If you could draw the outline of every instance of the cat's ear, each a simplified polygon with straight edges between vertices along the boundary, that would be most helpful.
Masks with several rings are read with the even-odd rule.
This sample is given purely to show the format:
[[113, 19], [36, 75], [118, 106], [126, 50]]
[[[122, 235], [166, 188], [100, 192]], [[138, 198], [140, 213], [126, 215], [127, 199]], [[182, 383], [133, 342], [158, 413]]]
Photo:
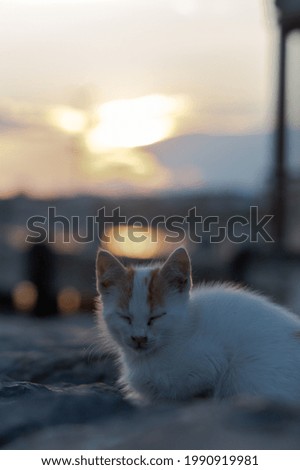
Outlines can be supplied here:
[[100, 249], [97, 254], [96, 267], [97, 289], [99, 293], [104, 293], [112, 286], [114, 286], [124, 278], [126, 272], [126, 268], [113, 255], [107, 251]]
[[191, 272], [191, 264], [189, 256], [185, 248], [181, 247], [173, 252], [168, 258], [165, 262], [160, 271], [163, 278], [167, 281], [169, 286], [180, 292], [189, 291], [192, 285]]

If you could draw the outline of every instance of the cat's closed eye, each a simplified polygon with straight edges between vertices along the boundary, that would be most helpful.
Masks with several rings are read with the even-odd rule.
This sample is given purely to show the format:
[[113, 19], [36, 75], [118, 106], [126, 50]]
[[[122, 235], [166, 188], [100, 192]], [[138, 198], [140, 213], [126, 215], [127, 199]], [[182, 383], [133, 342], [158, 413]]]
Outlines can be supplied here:
[[132, 320], [130, 316], [126, 315], [124, 315], [120, 314], [121, 315], [119, 315], [121, 319], [122, 317], [122, 319], [130, 324], [132, 323]]
[[148, 320], [147, 325], [150, 326], [152, 325], [154, 321], [160, 318], [165, 315], [166, 315], [166, 312], [162, 312], [164, 313], [154, 316], [150, 317]]

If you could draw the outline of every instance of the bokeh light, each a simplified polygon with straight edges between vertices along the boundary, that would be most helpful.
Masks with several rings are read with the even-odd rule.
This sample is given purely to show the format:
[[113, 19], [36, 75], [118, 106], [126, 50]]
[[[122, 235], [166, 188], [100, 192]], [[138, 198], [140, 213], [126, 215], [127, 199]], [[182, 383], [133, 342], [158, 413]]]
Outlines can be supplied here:
[[22, 281], [17, 284], [13, 290], [13, 295], [12, 293], [14, 307], [18, 310], [23, 311], [31, 311], [34, 307], [36, 305], [38, 294], [36, 286], [32, 282], [28, 281]]
[[73, 287], [65, 287], [59, 291], [57, 298], [57, 302], [59, 311], [63, 314], [69, 314], [77, 312], [79, 310], [81, 302], [81, 295], [78, 290]]

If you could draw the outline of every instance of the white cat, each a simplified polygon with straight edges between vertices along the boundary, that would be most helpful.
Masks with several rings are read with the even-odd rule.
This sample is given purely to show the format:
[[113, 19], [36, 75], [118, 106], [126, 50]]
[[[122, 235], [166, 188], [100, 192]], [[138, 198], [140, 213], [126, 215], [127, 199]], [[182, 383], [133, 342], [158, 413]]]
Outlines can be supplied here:
[[232, 397], [240, 394], [253, 395], [287, 401], [300, 401], [300, 319], [261, 296], [237, 287], [222, 285], [206, 286], [192, 289], [190, 259], [184, 248], [178, 248], [162, 266], [132, 267], [126, 268], [108, 252], [99, 250], [96, 266], [97, 286], [100, 295], [99, 324], [102, 338], [117, 355], [121, 365], [122, 382], [145, 401], [170, 400], [185, 400], [208, 394], [216, 398]]

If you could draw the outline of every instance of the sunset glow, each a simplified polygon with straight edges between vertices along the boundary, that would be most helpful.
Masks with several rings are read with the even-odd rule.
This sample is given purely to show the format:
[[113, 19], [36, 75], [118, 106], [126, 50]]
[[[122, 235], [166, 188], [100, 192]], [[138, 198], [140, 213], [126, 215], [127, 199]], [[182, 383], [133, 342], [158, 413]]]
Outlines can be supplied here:
[[178, 245], [176, 243], [166, 242], [165, 240], [166, 234], [163, 229], [147, 227], [127, 226], [117, 226], [107, 231], [106, 236], [108, 241], [102, 241], [102, 247], [117, 256], [141, 259], [148, 259], [166, 256], [172, 252], [177, 246], [182, 246], [182, 242]]
[[[266, 3], [259, 0], [216, 0], [209, 2], [194, 0], [13, 0], [5, 0], [1, 5], [1, 22], [0, 37], [4, 67], [1, 73], [0, 124], [1, 169], [0, 180], [0, 199], [23, 193], [36, 198], [78, 194], [120, 194], [194, 187], [201, 181], [208, 185], [219, 184], [221, 170], [212, 174], [210, 167], [218, 148], [209, 148], [207, 136], [240, 136], [270, 132], [272, 125], [274, 82], [270, 56], [274, 42], [275, 8], [265, 9]], [[199, 148], [195, 147], [195, 135], [199, 136]]]
[[50, 124], [64, 133], [75, 134], [80, 137], [81, 147], [81, 167], [85, 173], [100, 181], [116, 181], [133, 186], [140, 185], [145, 189], [153, 189], [166, 188], [169, 182], [169, 172], [158, 160], [154, 155], [140, 148], [174, 135], [178, 118], [188, 111], [188, 99], [182, 96], [169, 96], [157, 94], [131, 99], [127, 99], [108, 102], [83, 112], [73, 108], [64, 106], [55, 106], [48, 115]]
[[147, 187], [154, 187], [158, 188], [167, 183], [169, 173], [167, 169], [160, 165], [155, 156], [148, 152], [138, 149], [117, 149], [95, 155], [94, 154], [86, 155], [84, 162], [86, 172], [92, 174], [97, 178], [99, 174], [102, 180], [123, 180], [124, 182], [137, 184], [140, 183]]
[[119, 100], [106, 103], [100, 106], [97, 111], [97, 116], [99, 123], [86, 134], [86, 142], [88, 149], [92, 152], [97, 153], [109, 148], [128, 148], [145, 146], [164, 139], [170, 136], [174, 132], [177, 115], [184, 112], [186, 104], [184, 98], [160, 95], [147, 95], [139, 98]]
[[62, 106], [57, 106], [50, 110], [48, 114], [48, 118], [50, 123], [51, 124], [67, 133], [74, 134], [79, 133], [83, 131], [86, 125], [86, 117], [84, 113], [80, 111], [70, 107]]

